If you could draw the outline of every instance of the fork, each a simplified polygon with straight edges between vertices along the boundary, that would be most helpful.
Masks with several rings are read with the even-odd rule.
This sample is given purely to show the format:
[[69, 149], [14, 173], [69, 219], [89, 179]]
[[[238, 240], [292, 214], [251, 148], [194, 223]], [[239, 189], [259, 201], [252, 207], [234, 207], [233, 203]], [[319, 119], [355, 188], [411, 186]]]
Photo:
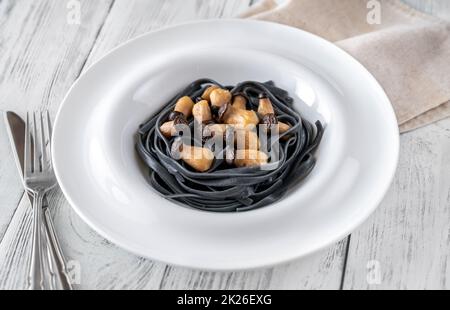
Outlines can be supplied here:
[[[24, 162], [24, 182], [26, 191], [33, 197], [33, 220], [32, 251], [28, 282], [30, 290], [41, 290], [45, 289], [44, 265], [44, 248], [48, 247], [47, 251], [48, 259], [47, 263], [50, 268], [51, 278], [51, 287], [54, 288], [58, 282], [61, 288], [66, 289], [71, 289], [70, 281], [67, 275], [65, 263], [54, 231], [53, 225], [42, 226], [44, 213], [43, 212], [43, 201], [47, 193], [55, 187], [57, 183], [52, 164], [50, 154], [52, 129], [48, 111], [47, 110], [45, 123], [42, 112], [32, 112], [32, 123], [28, 112], [26, 118]], [[48, 214], [45, 214], [44, 224], [49, 224]], [[42, 231], [46, 232], [45, 236], [47, 240], [42, 239]], [[39, 119], [39, 131], [38, 126], [37, 119]]]

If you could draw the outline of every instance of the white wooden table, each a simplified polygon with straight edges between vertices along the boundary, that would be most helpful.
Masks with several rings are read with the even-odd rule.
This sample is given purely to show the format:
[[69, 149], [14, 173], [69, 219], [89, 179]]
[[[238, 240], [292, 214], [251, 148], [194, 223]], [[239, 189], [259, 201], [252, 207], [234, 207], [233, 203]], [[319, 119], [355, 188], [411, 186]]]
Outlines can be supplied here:
[[[450, 119], [401, 136], [401, 158], [395, 182], [379, 209], [364, 225], [350, 236], [322, 252], [298, 261], [263, 270], [224, 273], [196, 271], [168, 266], [132, 255], [101, 238], [74, 213], [59, 190], [51, 196], [52, 210], [64, 251], [76, 270], [81, 270], [78, 288], [85, 289], [404, 289], [450, 289]], [[190, 20], [233, 16], [248, 7], [252, 1], [246, 0], [81, 0], [81, 25], [72, 25], [67, 22], [69, 0], [0, 0], [0, 109], [16, 111], [23, 115], [27, 109], [48, 108], [54, 116], [61, 101], [71, 85], [84, 69], [118, 44], [143, 33], [168, 25]], [[0, 126], [0, 289], [25, 289], [26, 267], [28, 262], [31, 218], [29, 203], [23, 196], [24, 192], [15, 166], [2, 120]], [[450, 19], [450, 0], [406, 0], [411, 4], [425, 11]]]

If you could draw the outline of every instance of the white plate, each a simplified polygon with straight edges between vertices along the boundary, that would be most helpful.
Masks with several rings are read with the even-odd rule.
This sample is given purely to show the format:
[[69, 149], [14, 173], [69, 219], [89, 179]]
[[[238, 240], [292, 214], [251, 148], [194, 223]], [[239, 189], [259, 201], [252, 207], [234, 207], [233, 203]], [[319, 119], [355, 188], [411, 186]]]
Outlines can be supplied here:
[[[205, 269], [234, 270], [267, 266], [295, 259], [325, 247], [343, 238], [364, 221], [375, 209], [388, 189], [396, 168], [399, 146], [398, 128], [389, 100], [375, 79], [353, 58], [332, 44], [306, 32], [273, 23], [237, 20], [218, 20], [191, 23], [147, 34], [119, 47], [93, 66], [75, 83], [60, 108], [55, 125], [53, 155], [57, 178], [65, 195], [78, 214], [93, 228], [107, 239], [136, 254], [172, 264]], [[297, 108], [311, 120], [321, 119], [326, 125], [326, 132], [317, 157], [317, 166], [310, 177], [279, 203], [259, 210], [237, 214], [216, 214], [192, 210], [172, 203], [162, 198], [147, 184], [134, 147], [135, 135], [139, 124], [145, 121], [177, 92], [191, 81], [206, 76], [225, 84], [232, 84], [247, 80], [273, 80], [296, 98], [301, 98], [307, 105], [296, 102]]]

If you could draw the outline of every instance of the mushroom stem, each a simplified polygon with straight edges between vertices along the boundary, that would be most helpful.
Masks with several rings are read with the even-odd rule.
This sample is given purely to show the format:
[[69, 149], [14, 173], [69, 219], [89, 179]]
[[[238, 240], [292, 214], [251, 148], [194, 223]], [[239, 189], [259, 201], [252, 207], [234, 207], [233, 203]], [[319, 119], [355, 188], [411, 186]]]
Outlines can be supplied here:
[[176, 112], [182, 113], [185, 117], [185, 118], [189, 118], [192, 114], [192, 110], [194, 105], [194, 103], [190, 97], [186, 96], [184, 96], [178, 100], [174, 109], [175, 113]]
[[257, 133], [253, 130], [237, 129], [235, 132], [235, 143], [238, 150], [259, 150], [260, 148], [260, 141]]
[[265, 94], [261, 94], [260, 97], [258, 110], [258, 114], [262, 120], [266, 115], [273, 114], [274, 116], [275, 112], [273, 106], [270, 100]]
[[225, 137], [225, 135], [228, 125], [226, 124], [218, 124], [212, 123], [214, 124], [209, 124], [204, 127], [203, 132], [203, 136], [206, 137], [210, 137], [221, 136]]
[[164, 123], [160, 128], [161, 133], [167, 138], [169, 138], [175, 135], [176, 134], [175, 129], [174, 121], [171, 121]]
[[256, 150], [239, 150], [236, 152], [235, 165], [238, 167], [258, 167], [264, 165], [268, 163], [268, 155], [260, 151]]
[[181, 139], [177, 139], [172, 146], [172, 155], [174, 158], [183, 160], [187, 164], [194, 169], [199, 172], [204, 172], [208, 171], [211, 167], [214, 161], [214, 153], [210, 150], [206, 148], [187, 145], [182, 142]]
[[259, 120], [258, 116], [254, 111], [235, 108], [234, 106], [230, 106], [223, 118], [224, 122], [224, 123], [232, 125], [243, 128], [250, 126], [255, 126], [259, 124]]
[[181, 126], [188, 126], [188, 124], [184, 117], [178, 117], [174, 120], [168, 121], [161, 125], [160, 130], [163, 135], [167, 138], [170, 138], [176, 136], [180, 131], [184, 131], [185, 129], [186, 128]]
[[200, 124], [206, 123], [212, 120], [212, 116], [208, 101], [204, 100], [197, 102], [193, 107], [192, 112], [195, 120]]
[[239, 94], [235, 96], [234, 95], [232, 106], [236, 109], [246, 110], [247, 108], [247, 99], [243, 95]]
[[202, 95], [202, 99], [209, 101], [211, 100], [210, 96], [213, 91], [220, 88], [220, 87], [216, 85], [211, 85], [213, 86], [208, 87], [204, 92]]
[[259, 105], [258, 110], [258, 114], [261, 120], [261, 125], [262, 123], [265, 127], [265, 132], [270, 132], [274, 127], [277, 128], [279, 122], [275, 114], [275, 112], [272, 104], [270, 100], [265, 94], [261, 94], [260, 97]]

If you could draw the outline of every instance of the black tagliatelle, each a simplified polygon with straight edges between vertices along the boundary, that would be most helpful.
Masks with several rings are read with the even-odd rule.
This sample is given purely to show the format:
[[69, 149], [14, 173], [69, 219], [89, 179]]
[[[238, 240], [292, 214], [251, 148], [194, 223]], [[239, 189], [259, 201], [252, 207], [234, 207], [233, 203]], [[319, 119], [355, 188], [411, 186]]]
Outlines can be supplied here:
[[[224, 86], [210, 79], [201, 79], [192, 83], [166, 104], [163, 110], [156, 114], [147, 122], [141, 125], [138, 132], [137, 150], [144, 163], [149, 167], [149, 184], [165, 198], [199, 210], [218, 212], [233, 212], [248, 211], [267, 206], [281, 199], [290, 188], [307, 177], [313, 169], [316, 163], [314, 154], [321, 141], [325, 129], [320, 122], [316, 122], [315, 126], [303, 118], [293, 108], [293, 100], [286, 91], [279, 88], [272, 82], [262, 83], [251, 81], [241, 83], [236, 86]], [[223, 159], [215, 159], [214, 163], [207, 172], [197, 172], [183, 161], [174, 159], [171, 152], [175, 137], [168, 138], [160, 132], [161, 125], [166, 122], [174, 108], [177, 101], [184, 96], [188, 96], [193, 100], [201, 97], [205, 90], [212, 85], [216, 85], [221, 88], [230, 91], [232, 95], [243, 94], [248, 98], [247, 109], [258, 110], [259, 97], [263, 92], [271, 102], [278, 120], [290, 126], [289, 130], [278, 136], [279, 147], [277, 164], [271, 169], [261, 169], [261, 167], [237, 167], [229, 164]], [[193, 127], [194, 119], [188, 118], [188, 124]], [[274, 141], [269, 144], [273, 145]]]

